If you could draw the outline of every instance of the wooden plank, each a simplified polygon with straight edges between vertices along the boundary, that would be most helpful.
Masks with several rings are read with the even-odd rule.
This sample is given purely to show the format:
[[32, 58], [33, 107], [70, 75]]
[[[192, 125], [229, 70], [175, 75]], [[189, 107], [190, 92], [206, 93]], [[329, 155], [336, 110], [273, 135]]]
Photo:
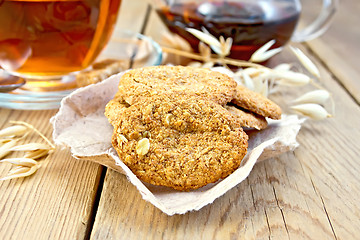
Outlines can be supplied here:
[[[359, 212], [359, 207], [356, 200], [360, 194], [360, 189], [357, 183], [360, 179], [356, 174], [360, 168], [358, 160], [359, 149], [356, 144], [360, 130], [358, 127], [360, 123], [359, 118], [359, 106], [348, 94], [347, 90], [343, 88], [337, 81], [332, 80], [333, 74], [327, 71], [323, 68], [320, 68], [322, 77], [321, 84], [332, 93], [336, 111], [334, 118], [319, 122], [313, 121], [309, 121], [302, 130], [298, 139], [301, 146], [295, 153], [296, 158], [298, 158], [304, 178], [313, 185], [313, 190], [318, 197], [316, 202], [317, 206], [322, 206], [332, 231], [335, 238], [346, 239], [352, 239], [356, 238], [356, 229], [360, 229]], [[283, 53], [283, 57], [288, 61], [292, 61], [289, 56]], [[318, 66], [322, 64], [313, 57], [313, 59]], [[300, 94], [293, 91], [290, 95], [298, 96]], [[301, 189], [310, 191], [309, 187]], [[299, 179], [298, 184], [305, 182]], [[301, 49], [306, 53], [306, 49]], [[307, 55], [312, 54], [307, 51]]]
[[[98, 165], [88, 162], [78, 161], [72, 158], [68, 150], [63, 150], [57, 149], [55, 152], [42, 161], [42, 166], [33, 176], [23, 179], [4, 181], [0, 181], [0, 233], [1, 239], [83, 239], [87, 233], [93, 204], [102, 168]], [[57, 111], [18, 111], [1, 109], [1, 127], [8, 126], [4, 121], [12, 120], [25, 121], [33, 125], [50, 139], [52, 134], [52, 129], [49, 122], [50, 117], [54, 115]], [[4, 177], [10, 168], [10, 164], [3, 164], [0, 164], [0, 175]], [[43, 142], [36, 134], [32, 134], [25, 139], [25, 142]]]
[[[270, 239], [355, 239], [360, 228], [359, 215], [360, 207], [357, 203], [360, 196], [360, 189], [358, 184], [360, 177], [356, 174], [360, 169], [357, 157], [360, 153], [357, 144], [360, 134], [359, 128], [360, 110], [358, 105], [338, 83], [321, 63], [317, 60], [322, 76], [322, 84], [332, 92], [337, 110], [334, 118], [318, 122], [308, 121], [304, 126], [298, 138], [301, 146], [294, 152], [257, 164], [247, 180], [243, 182], [210, 205], [198, 211], [169, 217], [141, 198], [135, 187], [130, 184], [125, 177], [113, 171], [107, 173], [91, 239], [187, 239]], [[163, 29], [156, 21], [156, 16], [152, 15], [147, 33], [159, 40], [159, 29]], [[287, 50], [274, 62], [291, 62], [296, 60]], [[287, 93], [280, 94], [277, 98], [299, 95], [298, 89], [291, 89]]]
[[[358, 66], [358, 57], [360, 54], [359, 42], [360, 44], [360, 31], [357, 31], [357, 27], [359, 20], [360, 2], [356, 0], [341, 0], [341, 4], [339, 6], [331, 26], [324, 35], [307, 43], [309, 47], [323, 62], [326, 66], [336, 77], [352, 95], [356, 99], [359, 104], [360, 102], [360, 70]], [[317, 13], [314, 11], [308, 11], [307, 14], [312, 15]], [[311, 1], [309, 5], [314, 5], [313, 1]]]

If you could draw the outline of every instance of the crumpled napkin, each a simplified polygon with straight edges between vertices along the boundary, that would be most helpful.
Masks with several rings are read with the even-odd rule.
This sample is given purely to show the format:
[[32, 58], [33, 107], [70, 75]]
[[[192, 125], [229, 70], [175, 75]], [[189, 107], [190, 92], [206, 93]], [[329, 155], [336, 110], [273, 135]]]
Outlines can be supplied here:
[[111, 139], [113, 128], [108, 122], [104, 114], [104, 110], [108, 101], [111, 100], [117, 91], [118, 82], [123, 73], [119, 73], [102, 82], [82, 88], [78, 89], [62, 100], [60, 110], [51, 120], [53, 127], [53, 137], [54, 141], [57, 145], [69, 147], [73, 156], [78, 159], [93, 161], [111, 168], [126, 175], [129, 181], [136, 186], [144, 199], [152, 204], [168, 215], [181, 214], [194, 210], [198, 210], [206, 205], [211, 203], [217, 198], [221, 196], [241, 182], [249, 175], [256, 162], [277, 156], [285, 152], [292, 151], [299, 145], [295, 139], [305, 119], [300, 119], [295, 115], [283, 115], [281, 120], [269, 120], [269, 125], [267, 129], [259, 131], [250, 131], [248, 153], [242, 161], [241, 166], [230, 175], [224, 179], [212, 184], [209, 184], [199, 189], [187, 192], [176, 191], [170, 188], [148, 184], [140, 181], [124, 163], [119, 158], [111, 143]]

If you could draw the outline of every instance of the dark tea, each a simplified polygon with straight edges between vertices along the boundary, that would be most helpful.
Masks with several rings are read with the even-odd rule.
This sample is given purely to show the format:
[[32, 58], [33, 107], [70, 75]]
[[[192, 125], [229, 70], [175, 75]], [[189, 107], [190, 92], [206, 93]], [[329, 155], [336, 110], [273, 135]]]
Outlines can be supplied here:
[[60, 76], [65, 74], [83, 69], [92, 63], [109, 39], [116, 21], [117, 13], [122, 0], [4, 0], [0, 1], [0, 66], [10, 72], [28, 77], [55, 76]]
[[171, 32], [178, 34], [187, 40], [196, 52], [199, 40], [184, 29], [187, 28], [194, 28], [200, 30], [203, 26], [213, 35], [217, 37], [221, 36], [233, 38], [233, 46], [231, 50], [231, 58], [248, 60], [252, 53], [269, 41], [275, 38], [276, 44], [272, 47], [275, 48], [284, 45], [291, 37], [299, 19], [300, 9], [293, 1], [249, 1], [213, 1], [193, 1], [181, 3], [175, 3], [156, 10], [162, 20]]

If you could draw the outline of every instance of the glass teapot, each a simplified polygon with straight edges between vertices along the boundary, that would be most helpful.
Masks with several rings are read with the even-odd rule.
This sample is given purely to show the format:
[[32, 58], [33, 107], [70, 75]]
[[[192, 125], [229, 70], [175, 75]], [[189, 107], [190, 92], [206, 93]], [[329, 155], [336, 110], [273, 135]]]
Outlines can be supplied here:
[[204, 28], [216, 37], [222, 36], [226, 38], [231, 37], [233, 41], [230, 57], [240, 59], [248, 60], [252, 53], [269, 41], [275, 38], [276, 42], [273, 48], [279, 47], [285, 45], [291, 38], [291, 41], [300, 42], [310, 40], [319, 36], [326, 30], [336, 10], [338, 4], [338, 0], [323, 0], [322, 9], [317, 18], [311, 24], [300, 30], [295, 30], [302, 10], [301, 4], [299, 0], [167, 0], [153, 0], [157, 13], [171, 32], [178, 34], [189, 42], [193, 49], [197, 50], [199, 40], [185, 30], [188, 28], [194, 28], [200, 30]]

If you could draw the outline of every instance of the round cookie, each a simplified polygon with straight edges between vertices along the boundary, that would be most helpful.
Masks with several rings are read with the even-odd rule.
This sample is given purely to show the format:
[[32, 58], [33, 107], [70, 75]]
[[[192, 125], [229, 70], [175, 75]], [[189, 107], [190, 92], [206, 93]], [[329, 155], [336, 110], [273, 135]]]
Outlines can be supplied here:
[[268, 125], [267, 121], [266, 121], [265, 117], [256, 114], [252, 112], [248, 112], [231, 105], [227, 105], [223, 107], [229, 111], [229, 112], [233, 114], [239, 119], [241, 128], [242, 127], [250, 128], [254, 128], [258, 130], [265, 129]]
[[142, 98], [160, 94], [164, 92], [176, 92], [180, 94], [184, 93], [211, 100], [221, 105], [224, 105], [233, 99], [236, 89], [236, 82], [231, 78], [224, 74], [206, 69], [181, 66], [151, 66], [132, 70], [125, 73], [122, 77], [119, 84], [119, 94], [122, 94], [125, 100], [131, 105], [137, 102]]
[[267, 98], [258, 93], [252, 91], [243, 86], [239, 85], [236, 88], [236, 92], [235, 97], [231, 100], [233, 101], [231, 102], [240, 107], [255, 113], [262, 116], [267, 117], [274, 119], [280, 119], [281, 117], [281, 108], [276, 104]]
[[112, 143], [120, 158], [142, 181], [156, 185], [167, 186], [179, 190], [187, 190], [196, 189], [226, 177], [239, 167], [240, 163], [247, 151], [247, 136], [240, 126], [238, 120], [234, 116], [221, 106], [209, 100], [196, 98], [188, 95], [177, 96], [165, 95], [150, 97], [146, 101], [132, 105], [124, 110], [115, 127], [112, 139]]
[[118, 73], [128, 68], [128, 64], [126, 61], [122, 60], [108, 59], [106, 59], [99, 62], [97, 62], [92, 65], [92, 69], [81, 71], [76, 75], [76, 82], [78, 87], [82, 87], [100, 82], [112, 75], [116, 73]]

